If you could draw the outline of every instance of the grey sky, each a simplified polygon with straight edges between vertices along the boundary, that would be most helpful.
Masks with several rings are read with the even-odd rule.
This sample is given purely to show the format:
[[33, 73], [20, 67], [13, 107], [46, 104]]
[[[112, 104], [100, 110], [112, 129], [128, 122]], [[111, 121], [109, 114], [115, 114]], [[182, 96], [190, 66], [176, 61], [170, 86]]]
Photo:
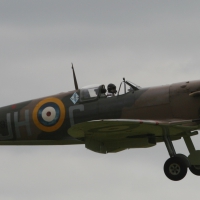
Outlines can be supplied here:
[[[107, 84], [113, 81], [118, 87], [123, 77], [143, 87], [167, 84], [182, 81], [199, 79], [200, 69], [200, 28], [199, 24], [200, 14], [200, 1], [183, 0], [175, 1], [147, 1], [142, 0], [122, 1], [113, 0], [107, 1], [63, 1], [59, 0], [55, 1], [46, 0], [34, 1], [27, 1], [0, 0], [0, 86], [0, 106], [6, 105], [70, 90], [74, 89], [70, 62], [74, 63], [79, 85], [82, 86], [94, 83], [102, 83]], [[47, 200], [62, 199], [76, 200], [81, 199], [118, 199], [139, 199], [144, 200], [148, 199], [163, 200], [180, 198], [185, 199], [199, 199], [199, 189], [200, 179], [188, 172], [187, 177], [180, 182], [174, 183], [166, 178], [163, 171], [163, 165], [168, 156], [167, 151], [163, 143], [153, 148], [128, 150], [117, 154], [100, 155], [90, 151], [81, 146], [27, 147], [0, 147], [1, 168], [0, 173], [0, 198], [6, 200], [49, 199]], [[174, 143], [178, 152], [188, 155], [186, 148], [181, 140]], [[196, 148], [200, 148], [200, 141], [199, 136], [194, 136]]]

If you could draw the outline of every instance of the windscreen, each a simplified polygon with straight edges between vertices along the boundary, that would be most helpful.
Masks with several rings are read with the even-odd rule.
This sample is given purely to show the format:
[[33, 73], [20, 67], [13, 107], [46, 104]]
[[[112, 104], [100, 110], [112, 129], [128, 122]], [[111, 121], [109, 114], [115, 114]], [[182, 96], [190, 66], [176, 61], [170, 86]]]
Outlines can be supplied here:
[[95, 99], [97, 98], [99, 89], [98, 88], [100, 87], [93, 87], [91, 88], [82, 88], [80, 91], [80, 95], [81, 101], [85, 101]]

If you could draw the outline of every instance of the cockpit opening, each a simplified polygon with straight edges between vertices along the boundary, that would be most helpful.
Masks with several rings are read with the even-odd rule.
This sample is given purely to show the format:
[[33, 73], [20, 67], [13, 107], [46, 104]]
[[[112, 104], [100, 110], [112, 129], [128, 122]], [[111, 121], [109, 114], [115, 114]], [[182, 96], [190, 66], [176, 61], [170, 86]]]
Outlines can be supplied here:
[[[132, 93], [140, 89], [141, 87], [136, 85], [133, 83], [129, 81], [125, 81], [125, 78], [121, 83], [119, 87], [118, 92], [116, 86], [113, 84], [112, 83], [108, 85], [107, 89], [106, 91], [105, 85], [101, 84], [98, 84], [86, 86], [80, 89], [80, 101], [82, 102], [95, 100], [99, 98], [115, 97], [116, 96], [122, 95], [127, 93], [132, 92]], [[124, 85], [124, 93], [121, 89], [121, 87], [123, 83]], [[121, 90], [121, 93], [120, 91]]]

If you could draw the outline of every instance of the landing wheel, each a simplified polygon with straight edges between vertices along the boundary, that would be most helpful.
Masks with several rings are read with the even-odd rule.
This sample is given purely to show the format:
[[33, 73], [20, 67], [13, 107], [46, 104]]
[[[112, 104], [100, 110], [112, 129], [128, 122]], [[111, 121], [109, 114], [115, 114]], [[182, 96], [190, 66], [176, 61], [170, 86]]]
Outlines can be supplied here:
[[169, 158], [165, 163], [164, 166], [164, 170], [165, 174], [169, 179], [174, 181], [178, 181], [184, 178], [187, 173], [187, 165], [184, 159], [180, 157], [173, 157]]
[[190, 171], [195, 175], [200, 176], [200, 165], [191, 165], [191, 167], [189, 167]]
[[175, 157], [178, 157], [184, 160], [184, 161], [188, 168], [189, 167], [191, 166], [187, 156], [186, 156], [183, 154], [176, 154]]

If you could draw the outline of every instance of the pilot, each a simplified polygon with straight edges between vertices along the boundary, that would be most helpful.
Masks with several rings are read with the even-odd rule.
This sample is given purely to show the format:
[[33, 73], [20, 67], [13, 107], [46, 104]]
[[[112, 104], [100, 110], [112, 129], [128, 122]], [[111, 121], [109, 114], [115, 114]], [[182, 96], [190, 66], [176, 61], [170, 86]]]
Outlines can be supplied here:
[[117, 94], [116, 86], [114, 84], [110, 83], [107, 87], [108, 93], [108, 97], [112, 97], [115, 96], [116, 92]]
[[103, 85], [100, 91], [100, 97], [102, 98], [106, 98], [107, 97], [105, 93], [106, 93], [107, 90], [106, 90], [104, 85]]

